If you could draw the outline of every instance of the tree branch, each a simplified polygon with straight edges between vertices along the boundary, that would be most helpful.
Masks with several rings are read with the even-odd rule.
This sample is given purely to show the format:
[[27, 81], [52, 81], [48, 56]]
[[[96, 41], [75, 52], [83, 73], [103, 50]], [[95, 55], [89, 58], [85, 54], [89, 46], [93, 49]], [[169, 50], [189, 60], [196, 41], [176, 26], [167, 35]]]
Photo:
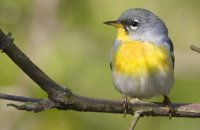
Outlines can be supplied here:
[[192, 50], [197, 52], [200, 53], [200, 48], [194, 45], [191, 45], [190, 47]]
[[0, 93], [0, 99], [10, 100], [14, 101], [25, 102], [38, 102], [42, 100], [43, 99], [32, 98], [20, 96], [11, 95], [7, 94], [4, 94]]
[[134, 111], [133, 119], [129, 128], [129, 130], [134, 130], [134, 129], [136, 126], [137, 122], [138, 122], [142, 112], [138, 111], [136, 111], [135, 113]]
[[12, 106], [19, 110], [23, 110], [36, 112], [40, 112], [46, 110], [50, 108], [52, 108], [56, 105], [55, 104], [52, 100], [47, 99], [43, 100], [42, 100], [38, 102], [28, 102], [22, 105], [18, 105], [11, 103], [6, 105], [8, 106]]
[[[68, 110], [80, 111], [85, 112], [94, 112], [113, 113], [124, 114], [123, 100], [112, 100], [98, 99], [87, 97], [80, 96], [73, 94], [69, 97], [65, 97], [63, 98], [67, 98], [65, 103], [60, 103], [52, 101], [54, 100], [48, 99], [44, 99], [37, 102], [27, 102], [23, 105], [9, 104], [7, 105], [15, 107], [20, 110], [24, 110], [28, 111], [39, 112], [49, 109]], [[169, 116], [169, 110], [162, 104], [164, 103], [152, 102], [144, 102], [138, 101], [140, 102], [131, 102], [130, 104], [130, 108], [132, 109], [127, 110], [127, 114], [129, 114], [133, 115], [133, 113], [139, 111], [141, 112], [141, 116]], [[200, 104], [194, 103], [195, 104], [187, 103], [173, 103], [174, 111], [172, 115], [172, 117], [185, 117], [196, 118], [200, 118]]]
[[[49, 97], [46, 99], [37, 99], [17, 96], [4, 94], [0, 94], [0, 99], [4, 99], [23, 102], [27, 102], [22, 105], [8, 104], [8, 106], [12, 106], [20, 110], [23, 110], [37, 112], [43, 111], [48, 109], [71, 110], [77, 111], [92, 112], [118, 113], [124, 113], [123, 101], [119, 100], [112, 100], [98, 99], [87, 97], [77, 95], [73, 93], [67, 88], [63, 88], [50, 78], [35, 65], [32, 62], [24, 53], [15, 46], [12, 39], [10, 34], [6, 35], [0, 29], [0, 49], [10, 57], [23, 71], [47, 93]], [[130, 110], [127, 110], [127, 114], [132, 114], [137, 111], [141, 111], [141, 116], [169, 116], [169, 110], [162, 103], [144, 102], [135, 102], [130, 104]], [[181, 117], [200, 118], [200, 104], [194, 103], [195, 104], [187, 103], [174, 103], [173, 106], [175, 110], [172, 114], [172, 117]]]
[[15, 39], [11, 38], [11, 33], [10, 33], [7, 35], [6, 36], [0, 28], [0, 49], [9, 56], [12, 61], [17, 65], [36, 83], [46, 92], [47, 92], [50, 97], [53, 98], [59, 96], [57, 95], [62, 95], [67, 93], [65, 92], [69, 89], [64, 89], [51, 79], [41, 70], [34, 64], [32, 62], [19, 48], [17, 48], [13, 42], [13, 40]]

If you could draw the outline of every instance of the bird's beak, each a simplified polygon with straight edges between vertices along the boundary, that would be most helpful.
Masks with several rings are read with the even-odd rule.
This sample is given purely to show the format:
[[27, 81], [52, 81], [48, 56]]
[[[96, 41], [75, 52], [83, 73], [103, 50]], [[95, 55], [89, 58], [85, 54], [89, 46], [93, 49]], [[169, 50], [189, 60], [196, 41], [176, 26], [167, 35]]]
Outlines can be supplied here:
[[116, 20], [117, 21], [108, 21], [104, 22], [104, 24], [111, 25], [112, 26], [116, 26], [114, 27], [121, 25], [121, 23], [120, 22]]

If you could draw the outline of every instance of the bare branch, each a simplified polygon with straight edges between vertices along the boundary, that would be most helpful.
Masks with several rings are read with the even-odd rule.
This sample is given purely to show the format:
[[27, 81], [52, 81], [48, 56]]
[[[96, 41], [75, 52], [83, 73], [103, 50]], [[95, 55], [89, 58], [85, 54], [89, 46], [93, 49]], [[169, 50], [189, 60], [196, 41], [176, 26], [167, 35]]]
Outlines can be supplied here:
[[[61, 102], [56, 102], [50, 99], [46, 99], [36, 102], [27, 102], [23, 105], [9, 104], [9, 106], [12, 106], [20, 110], [24, 110], [28, 111], [39, 112], [49, 109], [68, 110], [80, 111], [85, 112], [94, 112], [113, 113], [124, 114], [123, 100], [112, 100], [98, 99], [80, 96], [73, 94], [69, 97], [66, 97], [66, 95], [59, 100], [62, 100], [66, 102], [59, 103]], [[141, 102], [136, 102], [130, 103], [130, 109], [126, 111], [127, 113], [132, 115], [135, 112], [142, 111], [141, 116], [165, 116], [169, 117], [170, 115], [169, 111], [163, 103], [143, 102], [139, 101]], [[180, 103], [173, 103], [174, 111], [172, 114], [172, 117], [185, 117], [196, 118], [200, 118], [200, 104], [196, 104], [184, 103], [186, 104]]]
[[[66, 93], [65, 89], [60, 86], [55, 82], [51, 79], [41, 70], [34, 64], [32, 62], [23, 52], [14, 45], [13, 40], [15, 40], [11, 38], [11, 33], [10, 33], [7, 35], [6, 36], [0, 28], [0, 49], [10, 57], [13, 61], [14, 62], [35, 82], [45, 91], [47, 92], [50, 97], [55, 97], [59, 95], [61, 95], [66, 94]], [[55, 96], [53, 95], [57, 95]]]
[[138, 121], [142, 112], [138, 111], [136, 111], [135, 113], [134, 111], [133, 119], [129, 128], [129, 130], [134, 130], [134, 128], [135, 128]]
[[9, 100], [23, 102], [37, 102], [42, 100], [43, 99], [32, 98], [20, 96], [11, 95], [7, 94], [4, 94], [0, 93], [0, 99], [4, 99]]
[[194, 45], [191, 45], [190, 47], [192, 50], [197, 52], [200, 53], [200, 48]]
[[56, 105], [55, 104], [52, 100], [48, 99], [43, 100], [38, 102], [28, 102], [22, 105], [18, 105], [11, 103], [12, 104], [7, 104], [7, 106], [12, 106], [19, 110], [23, 110], [36, 112], [40, 112], [50, 108], [52, 108]]

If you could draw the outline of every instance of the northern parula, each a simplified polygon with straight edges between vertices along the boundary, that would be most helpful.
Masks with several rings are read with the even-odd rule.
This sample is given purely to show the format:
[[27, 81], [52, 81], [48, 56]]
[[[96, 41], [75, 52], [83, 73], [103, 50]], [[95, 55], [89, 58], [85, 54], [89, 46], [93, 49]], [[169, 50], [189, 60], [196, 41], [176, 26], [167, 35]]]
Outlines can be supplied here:
[[110, 65], [112, 72], [113, 82], [115, 87], [118, 91], [124, 95], [129, 97], [142, 99], [146, 98], [150, 98], [157, 95], [161, 95], [164, 96], [164, 102], [170, 99], [166, 96], [169, 92], [173, 85], [174, 79], [174, 61], [173, 45], [168, 35], [168, 30], [165, 24], [159, 17], [155, 15], [151, 12], [147, 10], [139, 8], [135, 8], [127, 10], [121, 14], [117, 20], [104, 22], [106, 24], [114, 26], [117, 30], [117, 34], [112, 49], [110, 61]]

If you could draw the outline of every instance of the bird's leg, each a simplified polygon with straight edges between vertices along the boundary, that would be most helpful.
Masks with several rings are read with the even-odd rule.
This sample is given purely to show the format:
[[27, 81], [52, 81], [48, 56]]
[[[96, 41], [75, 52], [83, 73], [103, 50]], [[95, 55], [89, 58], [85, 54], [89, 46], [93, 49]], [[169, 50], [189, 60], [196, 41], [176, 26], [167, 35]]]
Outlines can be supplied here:
[[168, 96], [164, 95], [163, 98], [164, 96], [163, 104], [169, 109], [168, 113], [169, 111], [170, 120], [174, 111], [174, 108]]
[[124, 96], [123, 99], [123, 105], [124, 113], [124, 117], [125, 117], [128, 110], [130, 110], [130, 106], [131, 108], [130, 103], [130, 102], [127, 96]]

